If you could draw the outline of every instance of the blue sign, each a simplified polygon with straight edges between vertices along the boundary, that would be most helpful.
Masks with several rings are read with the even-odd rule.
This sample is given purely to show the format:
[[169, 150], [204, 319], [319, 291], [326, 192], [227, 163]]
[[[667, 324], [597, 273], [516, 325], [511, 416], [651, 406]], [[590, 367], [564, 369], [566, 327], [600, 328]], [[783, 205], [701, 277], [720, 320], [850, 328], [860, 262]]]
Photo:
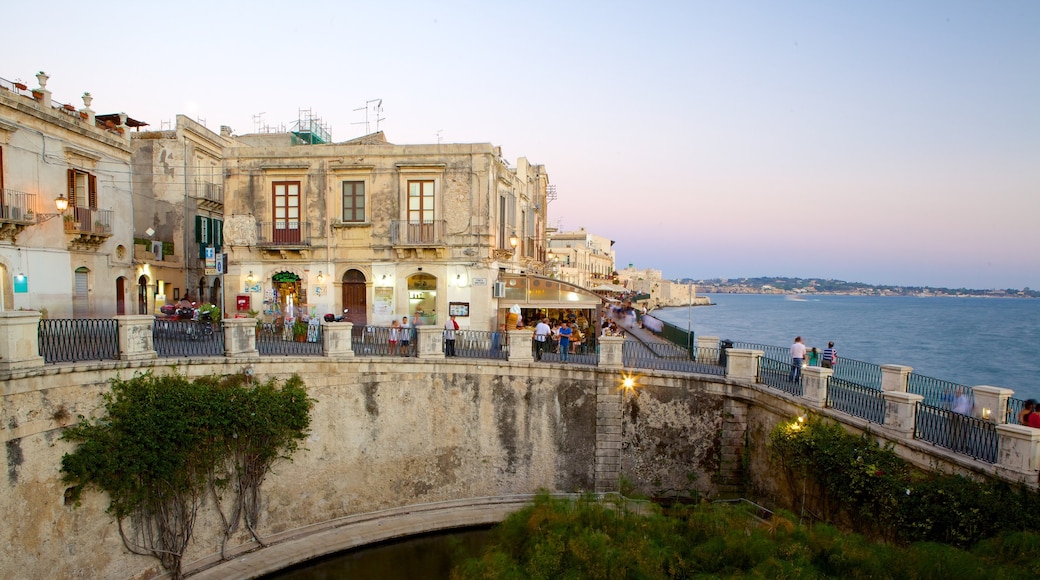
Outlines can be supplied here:
[[23, 274], [19, 274], [14, 277], [14, 293], [28, 293], [28, 278]]
[[208, 260], [214, 260], [215, 258], [215, 248], [211, 246], [205, 248], [205, 259]]

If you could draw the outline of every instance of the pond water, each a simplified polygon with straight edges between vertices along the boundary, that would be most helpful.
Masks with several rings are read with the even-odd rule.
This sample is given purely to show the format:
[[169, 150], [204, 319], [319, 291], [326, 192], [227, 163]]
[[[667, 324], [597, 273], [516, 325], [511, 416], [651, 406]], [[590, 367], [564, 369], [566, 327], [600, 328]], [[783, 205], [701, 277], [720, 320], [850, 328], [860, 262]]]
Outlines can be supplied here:
[[400, 578], [411, 580], [447, 580], [455, 564], [467, 558], [478, 556], [490, 541], [490, 528], [482, 527], [419, 536], [377, 544], [335, 554], [263, 577], [263, 580], [388, 579]]

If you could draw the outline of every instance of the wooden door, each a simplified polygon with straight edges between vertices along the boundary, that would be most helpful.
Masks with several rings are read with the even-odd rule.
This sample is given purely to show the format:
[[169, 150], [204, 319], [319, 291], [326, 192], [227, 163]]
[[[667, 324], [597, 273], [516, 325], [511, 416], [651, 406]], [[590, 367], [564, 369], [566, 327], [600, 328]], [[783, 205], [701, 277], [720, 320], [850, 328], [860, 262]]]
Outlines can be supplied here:
[[274, 182], [273, 187], [273, 225], [272, 238], [275, 243], [286, 244], [299, 244], [301, 240], [300, 229], [300, 182]]
[[344, 274], [342, 286], [342, 300], [343, 308], [348, 309], [347, 320], [357, 325], [363, 325], [367, 324], [367, 284], [365, 280], [364, 274], [357, 270], [350, 270]]

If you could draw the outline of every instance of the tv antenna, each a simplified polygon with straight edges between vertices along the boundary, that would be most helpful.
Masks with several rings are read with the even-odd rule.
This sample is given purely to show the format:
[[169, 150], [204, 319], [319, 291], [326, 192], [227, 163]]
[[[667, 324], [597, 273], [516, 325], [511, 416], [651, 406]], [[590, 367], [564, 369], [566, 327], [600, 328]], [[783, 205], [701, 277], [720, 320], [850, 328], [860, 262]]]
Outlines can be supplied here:
[[261, 112], [256, 114], [252, 115], [254, 126], [254, 133], [260, 133], [260, 130], [263, 125], [263, 116], [267, 113]]
[[437, 145], [441, 144], [442, 140], [443, 129], [439, 129], [436, 131]]
[[354, 109], [354, 112], [364, 110], [365, 112], [365, 122], [355, 122], [351, 124], [365, 124], [365, 134], [371, 134], [370, 123], [370, 112], [375, 116], [376, 130], [378, 133], [380, 122], [386, 118], [379, 116], [383, 113], [382, 100], [381, 98], [366, 101], [365, 106], [360, 108]]

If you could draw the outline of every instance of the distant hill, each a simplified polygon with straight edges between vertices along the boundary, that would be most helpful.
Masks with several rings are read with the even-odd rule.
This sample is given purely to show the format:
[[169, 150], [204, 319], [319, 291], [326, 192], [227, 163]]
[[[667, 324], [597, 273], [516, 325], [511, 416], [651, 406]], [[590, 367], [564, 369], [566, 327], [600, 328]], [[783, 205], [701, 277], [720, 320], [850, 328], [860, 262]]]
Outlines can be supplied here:
[[768, 293], [791, 294], [816, 293], [821, 294], [878, 295], [1007, 297], [1040, 298], [1040, 291], [1027, 288], [1021, 289], [997, 289], [939, 288], [924, 286], [906, 286], [876, 285], [832, 279], [785, 277], [753, 277], [743, 278], [683, 279], [683, 283], [696, 283], [698, 293]]

